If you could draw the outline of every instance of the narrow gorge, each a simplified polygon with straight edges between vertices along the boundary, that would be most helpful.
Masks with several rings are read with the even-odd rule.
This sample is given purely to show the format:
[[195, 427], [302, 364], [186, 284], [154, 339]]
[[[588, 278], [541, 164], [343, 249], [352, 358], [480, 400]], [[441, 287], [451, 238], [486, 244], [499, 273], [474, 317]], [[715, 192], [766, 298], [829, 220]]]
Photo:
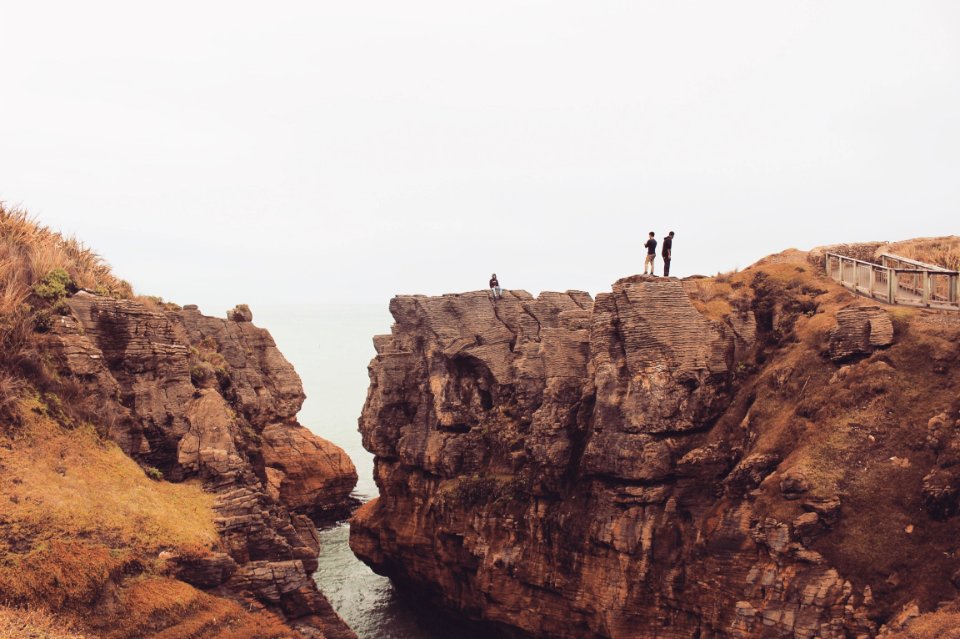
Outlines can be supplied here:
[[494, 304], [485, 292], [392, 299], [393, 332], [378, 337], [360, 426], [366, 448], [374, 454], [379, 498], [364, 505], [351, 521], [351, 546], [360, 558], [426, 603], [487, 624], [505, 637], [702, 639], [779, 637], [828, 638], [894, 636], [908, 625], [933, 637], [960, 621], [956, 601], [960, 578], [957, 456], [960, 427], [960, 327], [955, 314], [876, 306], [824, 278], [822, 250], [775, 255], [742, 272], [710, 278], [625, 277], [595, 299], [582, 292], [529, 294], [512, 290]]

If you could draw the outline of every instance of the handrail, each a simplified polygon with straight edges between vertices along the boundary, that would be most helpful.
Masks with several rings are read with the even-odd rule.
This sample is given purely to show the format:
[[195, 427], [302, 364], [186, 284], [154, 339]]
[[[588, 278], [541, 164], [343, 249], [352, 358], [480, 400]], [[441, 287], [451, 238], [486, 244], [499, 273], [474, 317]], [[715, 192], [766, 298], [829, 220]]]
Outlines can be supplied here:
[[[927, 271], [934, 271], [938, 274], [949, 275], [955, 275], [960, 274], [960, 271], [953, 271], [937, 266], [933, 266], [929, 268], [902, 268], [892, 267], [842, 255], [837, 253], [826, 252], [825, 257], [834, 257], [849, 262], [872, 266], [879, 269], [907, 273], [921, 273]], [[925, 263], [899, 258], [893, 255], [893, 259], [901, 259], [904, 261], [920, 265]], [[881, 256], [890, 256], [888, 253]]]
[[[898, 268], [828, 252], [824, 256], [827, 276], [859, 294], [889, 303], [947, 309], [960, 310], [960, 272], [947, 270], [941, 267]], [[926, 266], [921, 262], [903, 258], [903, 263], [914, 267]], [[883, 253], [882, 257], [894, 261], [901, 260], [898, 256]]]
[[952, 271], [944, 267], [919, 261], [889, 253], [882, 253], [880, 256], [882, 266], [886, 266], [884, 259], [886, 258], [919, 267], [919, 270], [937, 271], [943, 273], [958, 273], [958, 271]]

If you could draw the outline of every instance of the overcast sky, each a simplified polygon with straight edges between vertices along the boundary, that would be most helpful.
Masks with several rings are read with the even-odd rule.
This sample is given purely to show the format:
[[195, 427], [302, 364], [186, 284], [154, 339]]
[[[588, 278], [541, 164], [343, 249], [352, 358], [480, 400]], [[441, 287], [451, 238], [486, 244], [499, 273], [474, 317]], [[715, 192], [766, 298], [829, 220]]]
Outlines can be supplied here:
[[641, 271], [645, 233], [676, 231], [674, 270], [678, 276], [729, 270], [788, 247], [808, 248], [825, 243], [957, 233], [960, 205], [960, 2], [798, 2], [505, 1], [169, 2], [0, 2], [0, 200], [28, 208], [48, 225], [76, 235], [101, 252], [136, 289], [217, 313], [236, 303], [385, 302], [395, 293], [440, 293], [482, 288], [493, 270], [507, 289], [603, 291], [618, 277]]

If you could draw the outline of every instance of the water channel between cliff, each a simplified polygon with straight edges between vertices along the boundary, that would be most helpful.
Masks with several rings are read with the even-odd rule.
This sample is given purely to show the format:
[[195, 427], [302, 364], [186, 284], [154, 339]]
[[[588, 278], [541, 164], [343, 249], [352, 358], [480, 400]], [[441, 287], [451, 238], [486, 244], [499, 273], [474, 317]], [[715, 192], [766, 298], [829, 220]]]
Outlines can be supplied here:
[[[270, 307], [257, 307], [257, 323], [269, 329], [280, 349], [294, 366], [302, 380], [307, 399], [299, 415], [301, 422], [317, 434], [342, 447], [355, 463], [360, 478], [354, 496], [364, 502], [378, 495], [373, 479], [373, 456], [362, 448], [357, 422], [369, 381], [366, 368], [374, 353], [371, 336], [388, 332], [392, 319], [384, 305], [329, 305]], [[374, 573], [354, 555], [349, 546], [349, 525], [345, 522], [321, 530], [321, 552], [315, 580], [336, 611], [362, 639], [444, 639], [451, 636], [449, 622], [423, 613], [418, 614], [402, 599], [390, 580]], [[457, 628], [455, 636], [464, 636], [464, 630]]]

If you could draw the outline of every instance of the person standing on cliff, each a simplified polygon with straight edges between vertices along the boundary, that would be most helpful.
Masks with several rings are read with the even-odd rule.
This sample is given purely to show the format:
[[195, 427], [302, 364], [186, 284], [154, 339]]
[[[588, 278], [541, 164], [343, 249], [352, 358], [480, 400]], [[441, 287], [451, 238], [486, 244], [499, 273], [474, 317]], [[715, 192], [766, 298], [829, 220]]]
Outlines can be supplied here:
[[494, 300], [502, 299], [502, 290], [499, 284], [497, 277], [495, 273], [493, 273], [489, 282], [489, 286]]
[[664, 278], [669, 276], [670, 265], [672, 257], [672, 242], [675, 235], [674, 231], [670, 231], [668, 235], [664, 238], [662, 246], [662, 256], [664, 263], [663, 274]]
[[647, 253], [644, 265], [644, 275], [648, 274], [648, 267], [650, 275], [655, 275], [654, 270], [654, 266], [656, 254], [657, 241], [653, 238], [655, 237], [655, 232], [650, 232], [649, 237], [644, 246], [647, 250]]

